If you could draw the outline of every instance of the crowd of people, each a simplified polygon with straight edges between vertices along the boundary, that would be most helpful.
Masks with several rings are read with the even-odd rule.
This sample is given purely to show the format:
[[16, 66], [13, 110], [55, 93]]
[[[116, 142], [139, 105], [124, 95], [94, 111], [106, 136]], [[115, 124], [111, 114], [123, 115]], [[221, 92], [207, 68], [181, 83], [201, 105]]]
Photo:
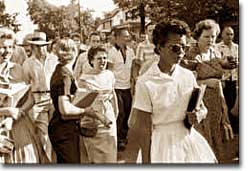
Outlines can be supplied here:
[[[4, 27], [0, 28], [0, 91], [1, 98], [0, 111], [1, 126], [0, 137], [0, 163], [37, 163], [41, 164], [58, 163], [92, 164], [97, 163], [119, 163], [119, 153], [124, 153], [125, 163], [220, 163], [228, 159], [227, 148], [237, 149], [234, 155], [237, 161], [239, 157], [239, 146], [233, 142], [239, 136], [239, 110], [238, 89], [239, 85], [238, 68], [239, 64], [238, 45], [233, 42], [234, 36], [234, 29], [229, 26], [224, 27], [220, 34], [220, 25], [211, 19], [203, 20], [196, 24], [195, 29], [191, 32], [189, 26], [183, 21], [175, 19], [170, 19], [158, 23], [150, 22], [146, 24], [146, 33], [139, 42], [130, 38], [132, 34], [128, 28], [112, 28], [107, 40], [104, 43], [99, 32], [93, 32], [89, 35], [87, 44], [82, 44], [79, 33], [72, 33], [70, 37], [57, 38], [53, 40], [47, 40], [45, 33], [38, 30], [26, 35], [22, 44], [16, 44], [14, 32], [9, 28]], [[17, 101], [15, 105], [6, 106], [3, 91], [19, 84], [25, 85], [27, 90]], [[203, 99], [199, 105], [191, 111], [186, 111], [193, 91], [202, 85], [206, 85], [206, 89]], [[10, 121], [11, 126], [5, 129]], [[221, 42], [217, 37], [221, 34]], [[127, 152], [126, 149], [134, 149]]]

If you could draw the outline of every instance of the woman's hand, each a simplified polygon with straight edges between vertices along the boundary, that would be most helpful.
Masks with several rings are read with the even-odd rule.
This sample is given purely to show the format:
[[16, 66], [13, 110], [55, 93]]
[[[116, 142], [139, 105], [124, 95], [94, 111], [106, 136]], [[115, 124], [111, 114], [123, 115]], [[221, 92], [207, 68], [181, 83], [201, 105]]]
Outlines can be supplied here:
[[232, 56], [228, 56], [224, 58], [226, 59], [224, 60], [222, 60], [221, 63], [222, 67], [226, 69], [232, 69], [237, 68], [238, 64], [238, 63], [237, 59]]
[[83, 115], [86, 116], [96, 119], [102, 122], [105, 126], [109, 128], [112, 123], [109, 119], [104, 116], [105, 115], [98, 114], [98, 112], [91, 107], [87, 107], [83, 109], [85, 110], [84, 111]]
[[194, 125], [194, 124], [198, 123], [196, 112], [197, 111], [192, 111], [194, 112], [186, 112], [186, 114], [187, 120], [190, 125]]
[[6, 136], [4, 135], [0, 135], [0, 154], [7, 154], [11, 152], [12, 152], [13, 148], [14, 148], [14, 144], [13, 141]]

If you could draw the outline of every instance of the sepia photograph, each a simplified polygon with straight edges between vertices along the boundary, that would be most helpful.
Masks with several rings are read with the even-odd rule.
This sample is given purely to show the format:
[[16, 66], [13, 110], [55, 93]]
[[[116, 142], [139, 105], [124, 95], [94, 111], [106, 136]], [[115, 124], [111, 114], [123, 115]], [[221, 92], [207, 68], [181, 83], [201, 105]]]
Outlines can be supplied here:
[[242, 160], [241, 136], [240, 94], [242, 85], [240, 47], [240, 0], [0, 0], [0, 162], [3, 168], [17, 165], [52, 165], [71, 164], [71, 166], [93, 166], [102, 164], [116, 166], [151, 165], [173, 165], [226, 166], [239, 167]]

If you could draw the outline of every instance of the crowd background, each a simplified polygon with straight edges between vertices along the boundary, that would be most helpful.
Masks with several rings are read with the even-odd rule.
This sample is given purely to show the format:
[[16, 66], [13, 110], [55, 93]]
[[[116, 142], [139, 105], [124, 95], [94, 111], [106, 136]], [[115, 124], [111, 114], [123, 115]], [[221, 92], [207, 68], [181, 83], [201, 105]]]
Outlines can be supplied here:
[[[106, 40], [101, 38], [100, 33], [97, 32], [91, 32], [91, 33], [86, 41], [83, 41], [83, 37], [82, 35], [75, 32], [69, 31], [65, 31], [68, 32], [62, 35], [55, 33], [53, 34], [49, 33], [53, 36], [57, 36], [52, 39], [50, 38], [48, 33], [47, 36], [48, 38], [42, 39], [45, 41], [57, 42], [61, 39], [70, 39], [74, 40], [75, 44], [78, 44], [76, 51], [77, 53], [78, 60], [75, 60], [73, 65], [73, 69], [78, 68], [77, 65], [81, 67], [84, 69], [84, 70], [88, 68], [82, 64], [88, 65], [87, 53], [91, 46], [92, 47], [96, 45], [91, 44], [92, 40], [92, 37], [93, 33], [97, 33], [96, 34], [99, 40], [95, 40], [97, 43], [104, 44], [106, 49], [108, 49], [108, 56], [113, 56], [111, 55], [119, 52], [122, 58], [120, 59], [124, 58], [124, 54], [129, 53], [125, 56], [133, 56], [130, 58], [136, 58], [138, 54], [138, 47], [142, 47], [136, 45], [140, 43], [145, 41], [143, 40], [149, 40], [148, 37], [149, 37], [146, 33], [144, 38], [144, 34], [141, 34], [138, 39], [132, 40], [132, 35], [131, 37], [129, 36], [134, 34], [128, 29], [123, 27], [124, 28], [118, 29], [112, 29], [111, 33], [108, 35], [108, 39]], [[26, 46], [25, 41], [20, 45], [16, 45], [16, 47], [13, 53], [13, 57], [12, 58], [13, 62], [18, 63], [21, 65], [26, 65], [25, 62], [28, 58], [28, 52], [27, 54], [23, 53], [24, 51], [21, 46]], [[45, 74], [46, 76], [44, 77], [46, 81], [42, 81], [43, 83], [41, 84], [47, 84], [48, 89], [49, 87], [49, 81], [48, 81], [52, 74], [51, 74], [54, 70], [55, 65], [57, 64], [56, 60], [51, 59], [53, 60], [47, 60], [52, 62], [51, 63], [47, 62], [48, 69], [45, 70]], [[125, 149], [127, 142], [126, 138], [121, 138], [123, 140], [119, 141], [119, 133], [118, 135], [118, 152], [119, 150], [123, 151]], [[112, 63], [115, 63], [117, 59], [113, 59], [113, 62], [112, 58], [107, 61], [108, 65], [107, 67], [112, 70], [116, 68], [117, 68], [118, 72], [120, 68], [120, 63], [118, 62], [117, 66], [112, 66]], [[51, 56], [55, 55], [54, 58], [56, 55], [56, 50], [53, 50], [53, 46], [51, 46], [55, 43], [48, 43], [48, 48]], [[132, 87], [126, 87], [126, 82], [124, 82], [125, 84], [121, 86], [122, 85], [118, 85], [118, 87], [114, 86], [115, 89], [121, 90], [125, 90], [129, 88], [134, 88]], [[239, 38], [238, 35], [238, 30], [240, 29], [231, 29], [234, 31], [236, 35], [234, 40], [237, 44]], [[121, 130], [128, 129], [126, 124], [127, 124], [128, 117], [127, 115], [125, 118], [125, 126], [122, 126]], [[49, 91], [49, 88], [48, 90], [41, 89], [43, 90], [35, 90], [37, 91], [41, 91], [37, 93], [48, 93], [45, 91]], [[28, 38], [28, 41], [34, 41], [34, 33], [32, 33], [32, 37]], [[222, 40], [222, 36], [218, 34], [217, 36], [219, 36], [217, 40], [217, 42], [221, 42], [219, 41]], [[81, 65], [76, 63], [80, 60], [78, 59], [84, 59]], [[35, 33], [39, 33], [43, 30], [42, 26], [39, 30], [35, 31]], [[118, 48], [109, 51], [109, 49], [111, 49], [115, 47], [114, 45], [119, 45]], [[145, 62], [149, 67], [152, 61], [148, 60], [150, 61]], [[220, 25], [222, 30], [226, 24], [225, 23], [222, 25]], [[234, 28], [237, 28], [237, 24], [236, 26], [235, 23], [231, 26]], [[238, 129], [237, 125], [234, 131], [236, 134], [237, 132], [237, 127]], [[34, 46], [32, 49], [32, 53], [30, 54], [34, 54], [37, 52], [33, 52]], [[125, 110], [129, 109], [130, 112], [130, 107], [125, 107]], [[33, 44], [31, 43], [33, 42], [28, 42], [28, 46]], [[38, 44], [38, 46], [43, 46], [44, 48], [44, 44]], [[113, 44], [112, 39], [116, 40], [115, 41], [115, 44]], [[35, 79], [33, 80], [38, 80], [42, 78], [39, 75], [39, 79]], [[25, 69], [26, 68], [33, 68], [31, 67], [24, 67], [24, 71]], [[128, 30], [126, 31], [118, 31], [116, 30]], [[194, 28], [195, 23], [194, 25], [189, 25]], [[125, 137], [126, 137], [127, 132], [125, 131]], [[23, 55], [19, 55], [22, 51]], [[128, 64], [132, 66], [132, 61], [131, 59], [131, 64]], [[28, 79], [23, 79], [27, 82], [30, 82], [26, 80]], [[128, 49], [132, 51], [128, 52], [127, 51]], [[120, 75], [125, 74], [120, 72]], [[131, 98], [131, 102], [128, 103], [132, 103], [132, 96]], [[46, 63], [45, 61], [44, 66], [45, 68]], [[124, 69], [127, 71], [128, 67]], [[114, 72], [115, 75], [119, 74]], [[128, 80], [120, 80], [123, 81], [128, 81]], [[208, 19], [211, 16], [207, 16]], [[147, 24], [145, 25], [146, 27], [144, 28], [147, 28]], [[194, 43], [192, 39], [191, 43]], [[16, 52], [17, 56], [14, 56]], [[118, 101], [118, 107], [119, 105], [119, 99]], [[121, 112], [121, 107], [119, 107], [119, 108]], [[137, 65], [141, 65], [140, 61], [139, 64]], [[31, 35], [27, 35], [27, 37], [30, 36]], [[22, 59], [20, 61], [20, 58], [24, 58]], [[83, 72], [88, 72], [87, 70]], [[129, 78], [131, 76], [129, 73]], [[116, 90], [116, 95], [118, 94]], [[124, 112], [128, 114], [129, 112]], [[19, 52], [16, 51], [19, 49]], [[128, 78], [128, 74], [126, 74], [127, 76]], [[129, 83], [127, 82], [127, 84], [131, 84]], [[42, 85], [38, 83], [40, 86]], [[118, 115], [118, 117], [120, 116], [122, 115]], [[236, 154], [236, 158], [238, 154]], [[48, 31], [47, 29], [44, 30]], [[127, 60], [126, 57], [125, 60]], [[48, 59], [50, 58], [45, 58]], [[123, 76], [122, 79], [124, 78]], [[124, 98], [127, 99], [129, 98]]]

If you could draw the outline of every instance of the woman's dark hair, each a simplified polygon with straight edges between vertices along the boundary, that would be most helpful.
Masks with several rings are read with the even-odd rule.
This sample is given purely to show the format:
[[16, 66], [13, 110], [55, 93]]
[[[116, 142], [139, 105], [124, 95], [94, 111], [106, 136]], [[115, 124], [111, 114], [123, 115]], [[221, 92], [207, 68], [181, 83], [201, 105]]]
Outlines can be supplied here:
[[93, 67], [93, 64], [91, 62], [97, 54], [99, 52], [106, 52], [107, 53], [106, 49], [105, 48], [103, 45], [97, 45], [99, 46], [92, 47], [89, 49], [87, 57], [88, 57], [88, 61], [91, 67]]
[[215, 23], [217, 22], [211, 19], [206, 19], [204, 20], [203, 20], [196, 24], [196, 26], [193, 32], [193, 38], [197, 40], [198, 40], [201, 35], [204, 29], [205, 30], [215, 29], [216, 33], [216, 36], [218, 36], [220, 32], [220, 29], [219, 24]]
[[159, 54], [158, 48], [161, 47], [165, 45], [168, 37], [170, 33], [173, 33], [181, 35], [185, 35], [188, 33], [189, 27], [185, 22], [180, 20], [175, 19], [172, 19], [158, 23], [155, 27], [155, 28], [153, 32], [153, 44], [154, 44], [156, 48], [155, 49], [155, 53], [158, 54]]

